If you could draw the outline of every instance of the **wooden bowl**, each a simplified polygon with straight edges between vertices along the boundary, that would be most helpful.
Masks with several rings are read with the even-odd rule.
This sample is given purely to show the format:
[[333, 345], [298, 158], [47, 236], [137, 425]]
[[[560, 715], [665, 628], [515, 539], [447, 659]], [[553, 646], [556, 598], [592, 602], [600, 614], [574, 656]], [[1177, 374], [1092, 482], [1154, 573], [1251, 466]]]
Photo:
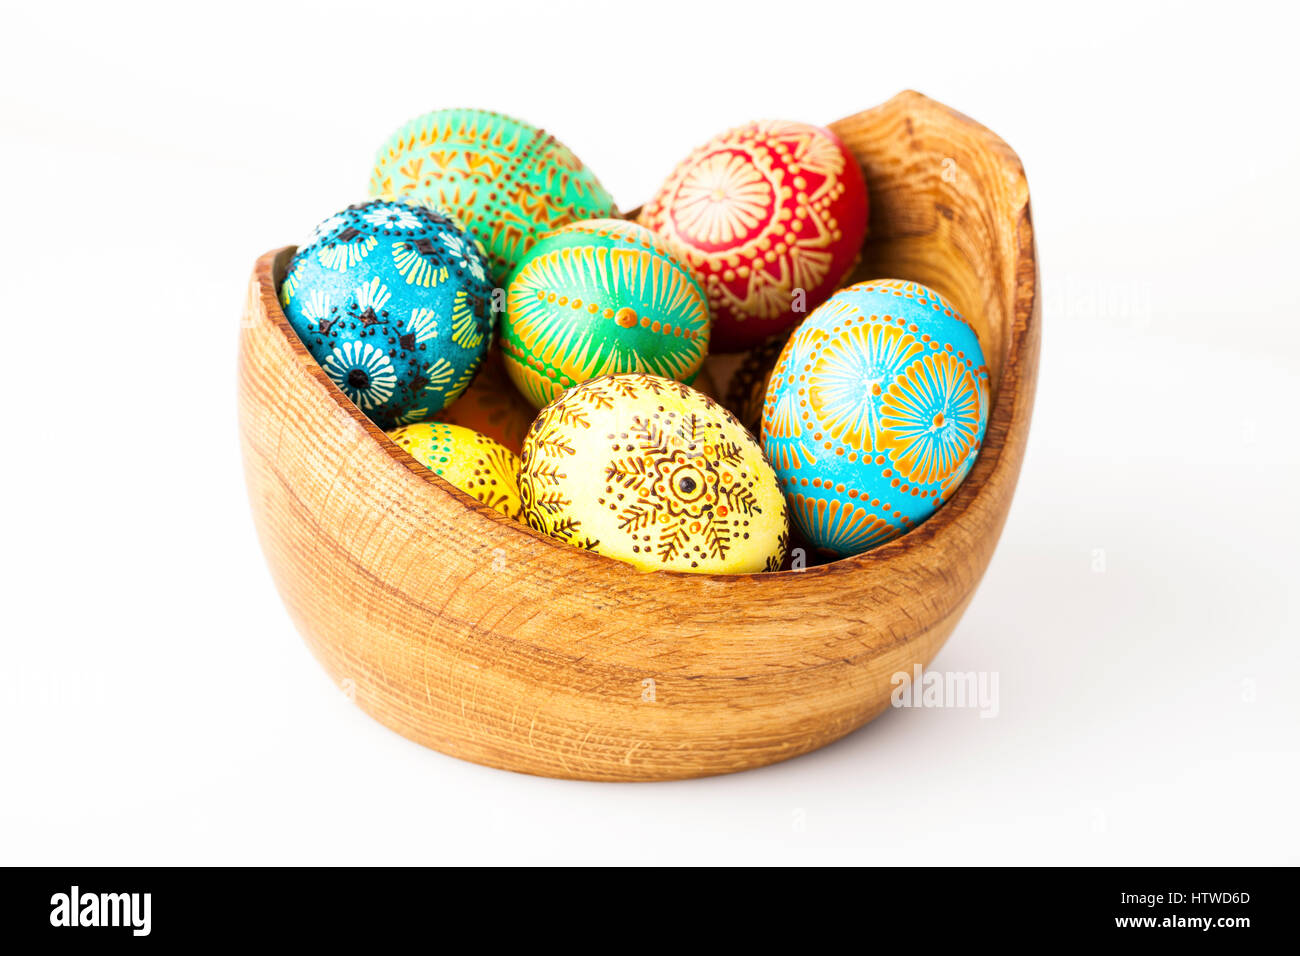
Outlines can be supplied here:
[[959, 621], [990, 559], [1011, 503], [1030, 423], [1040, 336], [1037, 269], [1026, 178], [1015, 152], [981, 125], [915, 92], [904, 92], [882, 105], [831, 125], [864, 166], [872, 203], [869, 234], [855, 278], [892, 277], [920, 281], [949, 296], [978, 329], [990, 368], [995, 395], [982, 453], [953, 499], [917, 529], [869, 553], [800, 571], [726, 576], [639, 572], [628, 565], [551, 540], [482, 506], [407, 456], [345, 398], [301, 345], [278, 306], [276, 291], [292, 247], [268, 253], [254, 267], [240, 343], [239, 396], [243, 456], [253, 514], [276, 585], [308, 645], [334, 680], [355, 693], [356, 704], [391, 729], [436, 750], [481, 764], [547, 776], [623, 781], [683, 778], [749, 769], [814, 750], [862, 726], [888, 706], [892, 674], [929, 663]]

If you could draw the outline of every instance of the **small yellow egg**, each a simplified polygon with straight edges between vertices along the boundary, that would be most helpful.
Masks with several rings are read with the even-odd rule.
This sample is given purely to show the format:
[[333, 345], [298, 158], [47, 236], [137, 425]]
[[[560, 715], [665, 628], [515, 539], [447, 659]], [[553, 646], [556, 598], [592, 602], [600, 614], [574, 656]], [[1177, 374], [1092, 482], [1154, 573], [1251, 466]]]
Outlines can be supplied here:
[[447, 423], [418, 423], [397, 428], [389, 433], [390, 438], [419, 462], [479, 501], [512, 518], [520, 519], [521, 505], [518, 484], [520, 458], [499, 443], [468, 428]]
[[788, 541], [787, 507], [773, 471], [755, 438], [721, 405], [687, 385], [659, 376], [634, 373], [599, 377], [569, 389], [540, 413], [525, 439], [519, 479], [523, 518], [532, 528], [567, 542], [632, 564], [643, 570], [673, 570], [704, 573], [745, 573], [779, 569]]

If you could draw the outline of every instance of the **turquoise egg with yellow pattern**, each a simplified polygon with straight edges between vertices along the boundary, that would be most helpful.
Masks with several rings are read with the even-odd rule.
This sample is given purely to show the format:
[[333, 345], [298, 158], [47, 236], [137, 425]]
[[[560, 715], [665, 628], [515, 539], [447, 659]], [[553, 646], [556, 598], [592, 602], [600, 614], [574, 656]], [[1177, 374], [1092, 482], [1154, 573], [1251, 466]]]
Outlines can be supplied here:
[[495, 324], [485, 260], [475, 241], [448, 216], [426, 207], [387, 200], [375, 200], [350, 206], [320, 223], [290, 261], [279, 295], [285, 314], [300, 339], [331, 379], [373, 422], [385, 429], [426, 420], [454, 401], [464, 390], [477, 371], [493, 338]]
[[862, 553], [899, 536], [923, 522], [948, 500], [972, 467], [981, 446], [989, 415], [990, 377], [976, 331], [943, 296], [920, 284], [881, 278], [843, 288], [809, 315], [787, 342], [770, 377], [764, 403], [761, 430], [764, 450], [776, 471], [797, 528], [812, 545], [838, 557]]
[[639, 224], [625, 220], [597, 219], [567, 225], [542, 236], [509, 278], [500, 342], [507, 373], [531, 404], [542, 409], [568, 388], [606, 374], [644, 373], [691, 384], [699, 372], [707, 355], [711, 321], [706, 293], [692, 271], [681, 263], [664, 239]]
[[407, 122], [389, 137], [376, 156], [369, 184], [370, 196], [404, 199], [450, 210], [485, 246], [493, 279], [501, 285], [542, 233], [577, 220], [618, 215], [612, 198], [589, 168], [561, 142], [537, 127], [498, 113], [474, 109], [445, 109], [428, 113]]

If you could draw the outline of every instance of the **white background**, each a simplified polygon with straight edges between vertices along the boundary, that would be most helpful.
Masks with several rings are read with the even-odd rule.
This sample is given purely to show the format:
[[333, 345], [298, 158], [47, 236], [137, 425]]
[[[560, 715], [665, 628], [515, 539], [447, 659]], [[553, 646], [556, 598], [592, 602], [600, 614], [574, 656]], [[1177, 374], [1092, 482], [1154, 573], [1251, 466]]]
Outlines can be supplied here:
[[[0, 69], [5, 416], [0, 681], [0, 863], [481, 862], [1300, 863], [1295, 805], [1300, 769], [1297, 627], [1298, 244], [1295, 28], [1266, 7], [1127, 3], [1066, 13], [1056, 5], [747, 3], [733, 18], [706, 4], [389, 3], [5, 5]], [[542, 124], [586, 159], [625, 208], [641, 203], [686, 151], [721, 129], [760, 116], [827, 122], [877, 103], [914, 87], [988, 124], [1018, 150], [1029, 173], [1044, 280], [1044, 345], [1036, 415], [1016, 505], [983, 586], [935, 667], [999, 673], [1000, 712], [897, 710], [816, 755], [728, 778], [655, 785], [598, 785], [531, 778], [462, 763], [401, 740], [350, 705], [310, 657], [274, 593], [247, 513], [235, 431], [234, 346], [247, 273], [258, 253], [300, 239], [317, 220], [364, 195], [370, 159], [381, 138], [410, 116], [441, 106], [481, 105]]]

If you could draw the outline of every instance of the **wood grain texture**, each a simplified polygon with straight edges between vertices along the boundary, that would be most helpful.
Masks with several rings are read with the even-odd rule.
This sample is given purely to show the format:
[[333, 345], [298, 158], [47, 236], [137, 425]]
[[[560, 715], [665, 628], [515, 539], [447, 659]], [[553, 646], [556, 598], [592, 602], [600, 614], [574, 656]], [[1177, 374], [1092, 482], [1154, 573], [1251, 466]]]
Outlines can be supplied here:
[[1016, 154], [983, 126], [911, 91], [832, 126], [864, 166], [871, 198], [871, 224], [857, 277], [893, 277], [921, 281], [953, 299], [980, 333], [994, 381], [994, 402], [982, 453], [952, 501], [918, 529], [869, 553], [798, 572], [735, 576], [641, 573], [627, 565], [550, 540], [472, 500], [410, 458], [348, 402], [299, 343], [277, 304], [276, 289], [291, 247], [258, 259], [252, 278], [239, 353], [239, 402], [243, 454], [253, 514], [275, 582], [309, 647], [335, 681], [354, 690], [357, 704], [387, 726], [424, 745], [478, 763], [541, 775], [602, 780], [654, 780], [717, 774], [759, 766], [814, 750], [861, 726], [888, 706], [891, 674], [930, 661], [959, 621], [993, 553], [1012, 499], [1029, 429], [1040, 337], [1035, 254], [1026, 180]]

